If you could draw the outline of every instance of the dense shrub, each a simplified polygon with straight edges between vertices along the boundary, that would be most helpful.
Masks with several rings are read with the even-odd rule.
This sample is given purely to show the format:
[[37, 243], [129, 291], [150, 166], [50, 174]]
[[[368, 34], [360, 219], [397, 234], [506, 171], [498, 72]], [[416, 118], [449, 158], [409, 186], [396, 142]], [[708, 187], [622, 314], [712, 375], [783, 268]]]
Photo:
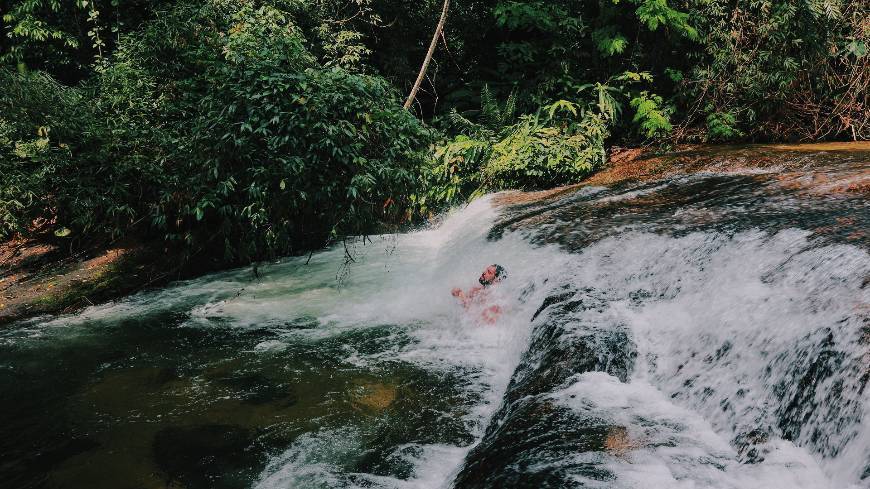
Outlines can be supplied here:
[[867, 2], [844, 0], [809, 0], [802, 2], [783, 0], [764, 0], [747, 3], [713, 0], [698, 3], [692, 15], [703, 32], [703, 51], [685, 84], [692, 90], [694, 102], [686, 117], [706, 122], [708, 134], [713, 140], [731, 140], [745, 136], [760, 139], [814, 140], [832, 137], [858, 139], [870, 138], [870, 123], [867, 116], [870, 105], [870, 70], [868, 12]]
[[418, 179], [417, 172], [429, 143], [429, 132], [401, 107], [391, 87], [380, 78], [322, 66], [307, 51], [304, 38], [286, 13], [272, 7], [255, 7], [244, 1], [215, 0], [201, 4], [183, 4], [160, 14], [137, 35], [123, 40], [109, 64], [98, 70], [92, 81], [78, 88], [62, 87], [45, 75], [4, 72], [5, 82], [17, 88], [2, 97], [4, 120], [1, 135], [4, 171], [0, 177], [0, 217], [4, 233], [24, 230], [33, 219], [44, 218], [78, 233], [112, 236], [125, 232], [135, 223], [191, 248], [224, 255], [229, 260], [247, 260], [319, 246], [331, 237], [370, 231], [381, 223], [403, 218]]
[[245, 256], [263, 248], [282, 253], [322, 243], [325, 237], [367, 232], [374, 223], [403, 215], [408, 196], [415, 190], [416, 176], [428, 146], [427, 133], [400, 105], [395, 93], [380, 77], [352, 74], [340, 68], [318, 68], [305, 50], [299, 33], [285, 24], [285, 19], [273, 9], [237, 12], [223, 49], [225, 58], [209, 68], [208, 83], [193, 125], [195, 135], [189, 144], [196, 177], [183, 195], [166, 194], [161, 206], [167, 210], [155, 219], [162, 226], [181, 218], [187, 225], [165, 227], [173, 233], [195, 229], [210, 234], [219, 233], [227, 250]]
[[454, 113], [454, 120], [463, 125], [465, 133], [437, 145], [434, 161], [427, 173], [427, 192], [417, 198], [422, 211], [474, 197], [486, 192], [507, 189], [537, 189], [575, 182], [602, 165], [606, 159], [604, 142], [608, 135], [608, 116], [565, 100], [561, 100], [541, 108], [536, 114], [520, 116], [516, 123], [500, 126], [495, 122], [507, 123], [505, 116], [512, 110], [510, 101], [501, 109], [484, 94], [483, 118], [486, 124], [475, 124]]
[[42, 73], [20, 74], [2, 70], [0, 81], [7, 90], [0, 99], [2, 156], [0, 172], [0, 233], [25, 232], [33, 222], [52, 222], [58, 232], [68, 228], [83, 234], [117, 236], [147, 210], [147, 199], [162, 183], [161, 172], [153, 157], [154, 149], [147, 144], [147, 126], [133, 119], [131, 106], [114, 108], [105, 100], [95, 100], [88, 89], [65, 87]]

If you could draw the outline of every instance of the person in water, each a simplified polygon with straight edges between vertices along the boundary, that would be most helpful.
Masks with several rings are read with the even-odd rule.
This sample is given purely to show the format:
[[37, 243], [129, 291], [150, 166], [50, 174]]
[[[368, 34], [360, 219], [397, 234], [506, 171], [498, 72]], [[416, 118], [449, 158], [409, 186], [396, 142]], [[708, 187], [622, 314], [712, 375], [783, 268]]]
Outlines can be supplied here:
[[[478, 281], [480, 285], [472, 287], [466, 292], [457, 287], [452, 289], [451, 294], [458, 299], [465, 309], [468, 309], [475, 305], [480, 305], [485, 306], [486, 298], [489, 288], [506, 278], [507, 276], [504, 268], [497, 264], [492, 264], [485, 268]], [[501, 312], [501, 308], [497, 305], [493, 305], [485, 307], [481, 313], [481, 318], [486, 322], [490, 324], [495, 323]]]

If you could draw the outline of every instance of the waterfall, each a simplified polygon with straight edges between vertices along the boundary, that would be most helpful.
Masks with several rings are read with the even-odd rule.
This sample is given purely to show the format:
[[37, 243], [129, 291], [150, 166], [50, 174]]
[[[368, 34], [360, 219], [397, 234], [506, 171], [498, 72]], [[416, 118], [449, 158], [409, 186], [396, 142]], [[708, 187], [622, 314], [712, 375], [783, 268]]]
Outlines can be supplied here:
[[[809, 156], [806, 169], [788, 174], [777, 170], [705, 173], [609, 187], [585, 187], [535, 199], [487, 196], [448, 214], [437, 225], [414, 232], [352, 240], [321, 252], [262, 265], [259, 279], [244, 268], [177, 283], [67, 316], [33, 318], [0, 331], [0, 414], [11, 421], [0, 430], [0, 446], [8, 458], [0, 473], [14, 487], [114, 487], [119, 477], [143, 485], [200, 488], [468, 488], [501, 487], [852, 489], [870, 487], [870, 235], [870, 214], [866, 197], [868, 158], [821, 163]], [[496, 263], [507, 269], [507, 278], [488, 289], [484, 305], [464, 307], [450, 289], [474, 287], [483, 268]], [[501, 308], [495, 325], [482, 319], [481, 310], [494, 304]]]

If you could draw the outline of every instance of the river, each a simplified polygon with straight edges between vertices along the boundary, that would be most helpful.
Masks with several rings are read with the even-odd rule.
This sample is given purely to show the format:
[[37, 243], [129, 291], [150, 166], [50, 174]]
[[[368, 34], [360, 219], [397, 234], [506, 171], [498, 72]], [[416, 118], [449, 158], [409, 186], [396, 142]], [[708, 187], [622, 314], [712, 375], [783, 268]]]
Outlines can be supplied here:
[[[870, 152], [807, 153], [797, 166], [692, 173], [641, 183], [583, 187], [539, 200], [505, 202], [502, 195], [484, 197], [450, 213], [430, 229], [351, 242], [307, 257], [289, 258], [262, 266], [257, 279], [248, 268], [213, 274], [68, 315], [25, 320], [0, 330], [0, 449], [0, 486], [9, 488], [174, 489], [585, 487], [594, 488], [763, 488], [850, 489], [870, 487], [870, 205], [867, 200]], [[449, 292], [454, 287], [472, 287], [484, 267], [494, 262], [506, 267], [507, 278], [492, 287], [486, 303], [502, 307], [497, 323], [488, 325], [474, 305], [466, 311]]]

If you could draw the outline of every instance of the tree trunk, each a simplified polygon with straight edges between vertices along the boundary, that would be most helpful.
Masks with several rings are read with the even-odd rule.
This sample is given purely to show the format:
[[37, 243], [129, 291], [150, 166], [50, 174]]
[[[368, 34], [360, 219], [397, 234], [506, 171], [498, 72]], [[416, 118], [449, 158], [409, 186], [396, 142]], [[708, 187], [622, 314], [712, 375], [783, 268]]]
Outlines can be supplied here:
[[444, 0], [444, 2], [441, 15], [425, 58], [413, 87], [407, 99], [404, 104], [404, 108], [408, 110], [413, 102], [419, 89], [427, 70], [433, 54], [437, 45], [437, 41], [440, 34], [443, 29], [447, 16], [450, 0]]

